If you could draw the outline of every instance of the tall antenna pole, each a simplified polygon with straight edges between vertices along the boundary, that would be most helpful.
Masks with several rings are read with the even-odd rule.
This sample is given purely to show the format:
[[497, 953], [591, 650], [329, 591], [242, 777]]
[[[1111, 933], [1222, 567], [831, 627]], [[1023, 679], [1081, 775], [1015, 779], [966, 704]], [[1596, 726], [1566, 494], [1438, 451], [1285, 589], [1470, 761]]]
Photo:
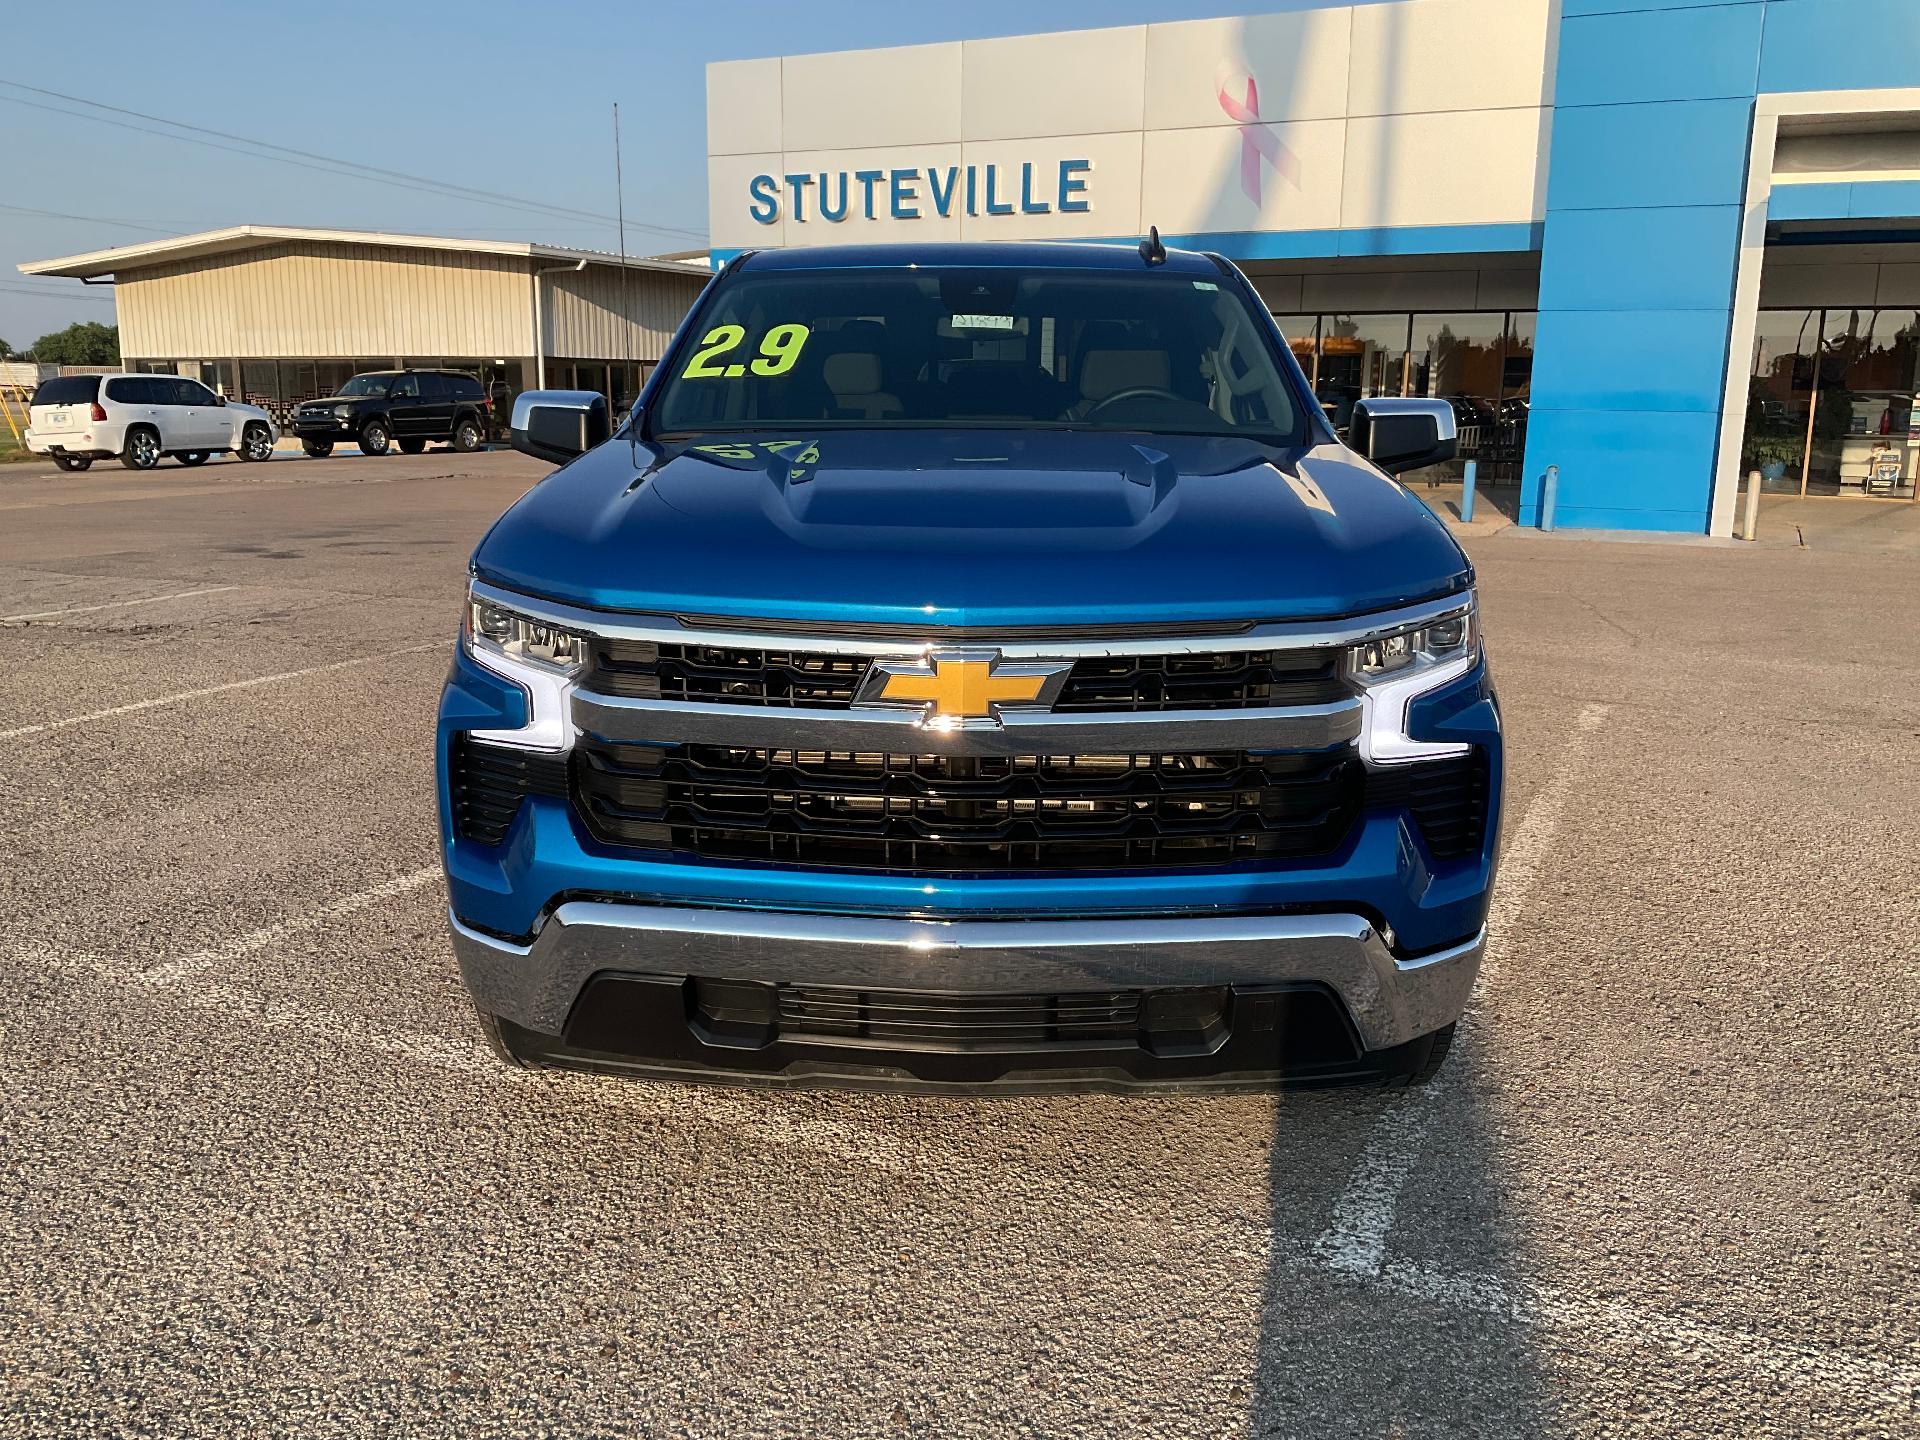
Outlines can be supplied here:
[[[625, 243], [624, 220], [624, 192], [621, 158], [619, 106], [615, 101], [612, 107], [613, 117], [614, 153], [616, 169], [616, 206], [621, 274], [621, 307], [623, 380], [627, 371], [633, 369], [633, 320], [630, 293], [630, 274]], [[635, 392], [629, 399], [629, 414], [637, 398], [639, 377], [634, 376]]]

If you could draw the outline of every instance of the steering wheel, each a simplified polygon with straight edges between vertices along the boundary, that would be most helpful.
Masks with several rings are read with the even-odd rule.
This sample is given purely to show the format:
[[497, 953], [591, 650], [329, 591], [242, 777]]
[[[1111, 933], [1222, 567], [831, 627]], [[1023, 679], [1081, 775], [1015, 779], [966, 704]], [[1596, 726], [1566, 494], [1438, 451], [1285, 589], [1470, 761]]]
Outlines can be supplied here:
[[1120, 390], [1106, 396], [1091, 406], [1085, 413], [1085, 418], [1092, 418], [1107, 408], [1129, 400], [1144, 398], [1166, 400], [1182, 404], [1192, 403], [1185, 398], [1169, 390], [1152, 386], [1136, 386]]

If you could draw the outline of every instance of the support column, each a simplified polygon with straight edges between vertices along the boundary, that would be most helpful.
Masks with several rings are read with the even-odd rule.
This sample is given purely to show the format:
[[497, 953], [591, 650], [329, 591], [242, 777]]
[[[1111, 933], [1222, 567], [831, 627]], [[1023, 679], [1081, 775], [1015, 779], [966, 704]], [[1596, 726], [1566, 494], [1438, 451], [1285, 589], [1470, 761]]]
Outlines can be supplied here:
[[1542, 477], [1550, 464], [1559, 467], [1558, 525], [1707, 533], [1734, 309], [1734, 283], [1765, 6], [1708, 2], [1697, 7], [1566, 16], [1561, 28], [1529, 431], [1522, 477], [1521, 524], [1538, 523]]

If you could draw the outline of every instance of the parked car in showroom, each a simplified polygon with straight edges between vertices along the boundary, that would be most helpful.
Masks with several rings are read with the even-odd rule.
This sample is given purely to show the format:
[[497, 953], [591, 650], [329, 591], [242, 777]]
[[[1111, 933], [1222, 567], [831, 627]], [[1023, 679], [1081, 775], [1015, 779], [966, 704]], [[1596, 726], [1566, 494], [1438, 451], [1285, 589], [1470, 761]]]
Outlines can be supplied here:
[[204, 463], [213, 453], [234, 453], [247, 462], [270, 459], [279, 433], [266, 410], [229, 400], [194, 379], [175, 375], [64, 375], [41, 382], [30, 401], [30, 424], [25, 437], [28, 450], [49, 455], [61, 470], [84, 471], [96, 460], [117, 457], [129, 469], [148, 470], [169, 456], [188, 466]]
[[356, 444], [365, 455], [384, 455], [395, 445], [406, 454], [418, 454], [432, 441], [448, 441], [457, 452], [477, 451], [488, 439], [489, 396], [478, 377], [456, 371], [410, 370], [357, 374], [334, 396], [302, 403], [293, 412], [291, 427], [309, 456], [323, 459], [340, 443]]

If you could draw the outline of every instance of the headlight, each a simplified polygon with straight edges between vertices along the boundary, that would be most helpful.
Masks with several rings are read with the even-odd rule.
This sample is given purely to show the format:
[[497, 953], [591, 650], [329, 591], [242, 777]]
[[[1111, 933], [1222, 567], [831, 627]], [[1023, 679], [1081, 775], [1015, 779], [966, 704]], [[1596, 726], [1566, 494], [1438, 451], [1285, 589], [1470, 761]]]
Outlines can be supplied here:
[[343, 421], [349, 419], [352, 413], [352, 407], [349, 405], [338, 405], [333, 408], [333, 414], [335, 418]]
[[1479, 659], [1480, 645], [1475, 604], [1471, 599], [1457, 611], [1419, 625], [1381, 635], [1348, 648], [1346, 666], [1349, 675], [1358, 683], [1363, 703], [1362, 754], [1370, 763], [1387, 764], [1464, 755], [1472, 749], [1467, 744], [1416, 740], [1407, 733], [1410, 702], [1469, 673]]
[[462, 638], [463, 644], [476, 663], [518, 686], [527, 695], [527, 724], [515, 729], [471, 731], [477, 739], [547, 751], [564, 751], [572, 742], [570, 699], [572, 680], [585, 665], [586, 637], [469, 592]]
[[472, 648], [489, 650], [509, 659], [534, 664], [568, 674], [577, 673], [586, 658], [584, 637], [486, 600], [469, 596], [467, 632]]
[[1399, 631], [1350, 648], [1349, 669], [1364, 683], [1413, 667], [1444, 663], [1475, 652], [1477, 641], [1474, 610], [1470, 606], [1466, 610], [1420, 627]]

